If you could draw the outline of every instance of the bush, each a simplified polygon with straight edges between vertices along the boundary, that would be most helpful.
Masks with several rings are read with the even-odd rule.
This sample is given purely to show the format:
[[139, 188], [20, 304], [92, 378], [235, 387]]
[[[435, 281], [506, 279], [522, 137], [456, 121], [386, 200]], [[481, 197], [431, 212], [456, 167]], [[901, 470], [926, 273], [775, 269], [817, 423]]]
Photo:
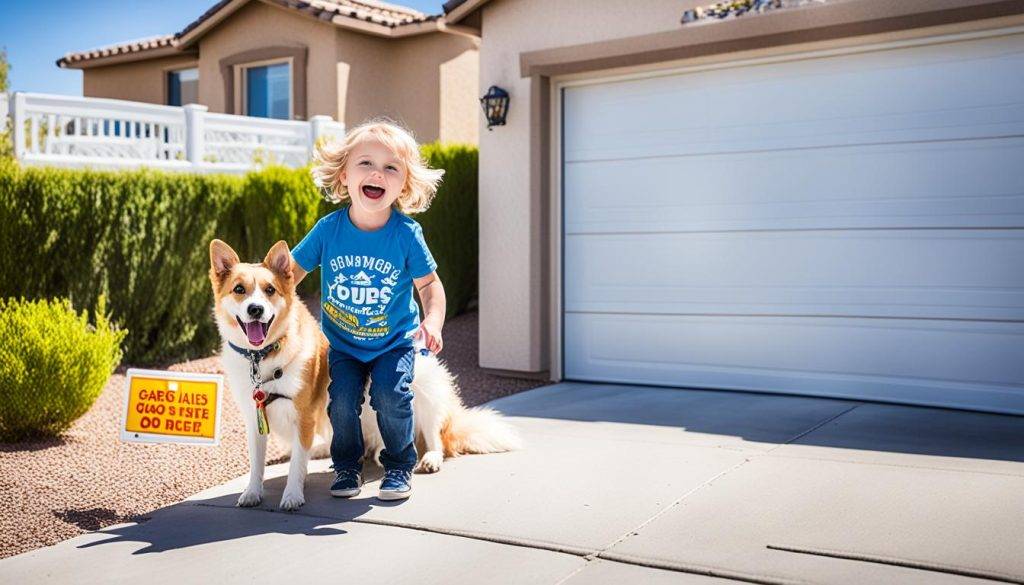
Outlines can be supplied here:
[[427, 211], [414, 217], [423, 227], [424, 237], [438, 264], [438, 275], [444, 285], [447, 301], [446, 316], [454, 316], [464, 311], [472, 298], [476, 296], [478, 285], [478, 149], [470, 145], [442, 145], [433, 143], [422, 146], [421, 150], [431, 168], [440, 168], [446, 171], [436, 197]]
[[42, 436], [54, 436], [65, 430], [92, 406], [121, 357], [120, 345], [127, 332], [112, 327], [104, 313], [105, 300], [100, 296], [94, 318], [95, 326], [89, 325], [85, 310], [78, 316], [67, 299], [48, 301], [0, 300], [0, 338], [8, 341], [0, 345], [0, 430], [0, 440], [7, 442]]
[[[134, 365], [156, 364], [208, 355], [218, 346], [218, 335], [210, 311], [213, 301], [208, 279], [208, 242], [216, 236], [232, 245], [243, 261], [260, 261], [273, 243], [282, 238], [294, 247], [322, 215], [337, 209], [323, 200], [310, 178], [309, 169], [268, 168], [242, 176], [188, 174], [144, 170], [115, 172], [45, 168], [22, 168], [12, 161], [0, 159], [0, 250], [0, 297], [39, 299], [67, 296], [75, 306], [95, 311], [100, 295], [108, 299], [112, 320], [128, 328], [124, 360]], [[428, 211], [416, 216], [438, 263], [448, 298], [448, 317], [462, 312], [477, 288], [477, 155], [475, 147], [424, 145], [424, 153], [431, 165], [448, 170], [436, 201]], [[317, 274], [304, 280], [299, 291], [306, 294], [319, 291]]]
[[[242, 261], [260, 263], [271, 246], [279, 240], [285, 240], [291, 248], [298, 244], [320, 217], [320, 202], [322, 197], [310, 178], [308, 169], [297, 170], [281, 167], [269, 167], [262, 171], [246, 175], [240, 196], [235, 203], [235, 210], [229, 214], [230, 218], [239, 218], [241, 231], [238, 239], [225, 239], [239, 254]], [[299, 293], [307, 295], [320, 293], [318, 278], [308, 278], [300, 284]]]
[[225, 217], [241, 193], [242, 177], [162, 173], [153, 171], [111, 172], [29, 168], [24, 169], [0, 161], [0, 248], [9, 252], [0, 256], [0, 297], [37, 299], [67, 296], [75, 306], [95, 310], [99, 296], [107, 296], [114, 321], [129, 328], [125, 359], [140, 364], [207, 354], [216, 346], [217, 334], [209, 316], [211, 301], [208, 279], [208, 242], [215, 237], [240, 237], [229, 229], [239, 225]]

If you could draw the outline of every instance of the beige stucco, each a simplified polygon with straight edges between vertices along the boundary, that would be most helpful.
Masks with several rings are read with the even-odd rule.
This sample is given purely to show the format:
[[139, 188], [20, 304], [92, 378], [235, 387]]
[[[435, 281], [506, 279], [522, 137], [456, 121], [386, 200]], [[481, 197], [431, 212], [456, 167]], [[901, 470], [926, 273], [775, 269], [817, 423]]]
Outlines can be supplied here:
[[86, 69], [83, 73], [83, 95], [89, 97], [111, 98], [157, 104], [166, 104], [166, 72], [194, 66], [198, 63], [195, 55], [185, 55], [111, 65]]
[[[440, 141], [452, 143], [457, 142], [475, 144], [479, 142], [479, 131], [482, 119], [482, 115], [476, 91], [479, 78], [479, 53], [476, 49], [463, 51], [440, 65]], [[466, 114], [473, 111], [473, 115]]]
[[549, 369], [549, 319], [546, 314], [548, 299], [542, 284], [549, 279], [539, 258], [547, 252], [546, 243], [536, 237], [534, 222], [540, 201], [531, 196], [530, 108], [531, 80], [520, 76], [520, 53], [529, 51], [677, 29], [683, 9], [705, 4], [705, 1], [645, 0], [642, 12], [633, 3], [610, 0], [552, 2], [545, 0], [494, 0], [482, 7], [482, 37], [480, 53], [480, 96], [493, 84], [510, 92], [510, 106], [506, 126], [480, 132], [480, 216], [479, 337], [480, 365], [492, 369], [535, 372]]
[[[478, 39], [438, 31], [393, 38], [372, 35], [304, 16], [294, 10], [253, 0], [205, 32], [190, 49], [199, 53], [186, 60], [199, 66], [199, 101], [213, 112], [230, 112], [235, 106], [227, 103], [223, 59], [267, 48], [306, 48], [305, 117], [328, 115], [351, 127], [370, 118], [385, 115], [407, 124], [421, 142], [437, 141], [477, 143], [479, 114], [476, 91], [478, 76]], [[101, 67], [84, 67], [83, 95], [165, 103], [163, 71], [180, 56], [114, 64]]]
[[478, 122], [481, 116], [476, 101], [476, 87], [479, 76], [477, 44], [461, 36], [440, 33], [402, 39], [392, 43], [393, 55], [391, 62], [393, 72], [391, 94], [396, 101], [395, 110], [403, 114], [403, 120], [422, 141], [441, 140], [447, 142], [465, 142], [476, 143]]

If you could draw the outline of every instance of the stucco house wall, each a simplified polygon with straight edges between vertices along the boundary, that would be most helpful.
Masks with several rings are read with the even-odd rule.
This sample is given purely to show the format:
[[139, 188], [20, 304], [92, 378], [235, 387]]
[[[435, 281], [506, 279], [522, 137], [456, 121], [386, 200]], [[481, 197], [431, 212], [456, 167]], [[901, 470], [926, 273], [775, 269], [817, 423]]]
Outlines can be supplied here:
[[385, 74], [391, 76], [391, 94], [396, 103], [396, 112], [402, 112], [404, 121], [421, 141], [440, 139], [446, 142], [477, 142], [477, 128], [481, 115], [477, 99], [476, 87], [479, 75], [478, 64], [479, 55], [475, 42], [461, 36], [434, 33], [427, 35], [396, 40], [392, 46], [394, 52]]
[[536, 372], [549, 369], [548, 300], [543, 284], [548, 280], [543, 259], [547, 252], [546, 243], [536, 236], [541, 210], [531, 194], [530, 110], [531, 79], [520, 76], [520, 53], [543, 49], [677, 29], [683, 10], [707, 3], [702, 1], [646, 0], [640, 13], [634, 4], [610, 0], [589, 0], [585, 2], [550, 2], [543, 0], [495, 0], [483, 6], [479, 95], [483, 95], [489, 86], [497, 85], [509, 91], [511, 100], [506, 125], [480, 135], [480, 321], [479, 344], [481, 366], [501, 370]]
[[330, 67], [335, 71], [333, 76], [325, 75], [321, 82], [311, 78], [311, 83], [328, 83], [328, 79], [333, 79], [336, 106], [332, 116], [351, 127], [372, 116], [391, 113], [394, 107], [391, 98], [390, 84], [386, 74], [393, 60], [392, 40], [351, 33], [344, 30], [336, 30], [334, 42], [334, 61]]
[[171, 70], [195, 66], [198, 58], [194, 55], [176, 56], [97, 67], [83, 70], [83, 96], [90, 97], [111, 98], [157, 104], [166, 104], [166, 73]]

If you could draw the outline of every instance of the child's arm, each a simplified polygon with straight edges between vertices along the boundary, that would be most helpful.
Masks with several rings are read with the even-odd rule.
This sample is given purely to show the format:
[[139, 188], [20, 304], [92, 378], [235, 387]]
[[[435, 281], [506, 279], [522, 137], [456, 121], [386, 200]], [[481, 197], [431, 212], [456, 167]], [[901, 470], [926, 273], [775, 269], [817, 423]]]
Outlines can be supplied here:
[[421, 334], [425, 336], [424, 341], [428, 350], [438, 355], [443, 347], [441, 332], [445, 319], [446, 305], [446, 298], [443, 286], [435, 271], [420, 278], [414, 279], [414, 284], [418, 292], [424, 311], [424, 318], [421, 324]]

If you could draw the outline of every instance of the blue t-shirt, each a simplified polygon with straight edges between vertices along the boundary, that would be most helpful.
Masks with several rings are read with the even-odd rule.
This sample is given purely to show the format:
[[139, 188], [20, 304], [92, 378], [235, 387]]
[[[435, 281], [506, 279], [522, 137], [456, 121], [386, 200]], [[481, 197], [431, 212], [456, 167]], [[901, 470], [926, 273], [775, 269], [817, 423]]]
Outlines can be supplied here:
[[405, 345], [412, 346], [412, 336], [420, 324], [418, 307], [412, 295], [413, 280], [430, 274], [438, 267], [425, 242], [420, 224], [393, 208], [387, 223], [378, 230], [365, 231], [352, 224], [346, 206], [322, 218], [292, 251], [293, 259], [307, 272], [321, 267], [321, 326], [332, 348], [367, 362], [389, 350]]

